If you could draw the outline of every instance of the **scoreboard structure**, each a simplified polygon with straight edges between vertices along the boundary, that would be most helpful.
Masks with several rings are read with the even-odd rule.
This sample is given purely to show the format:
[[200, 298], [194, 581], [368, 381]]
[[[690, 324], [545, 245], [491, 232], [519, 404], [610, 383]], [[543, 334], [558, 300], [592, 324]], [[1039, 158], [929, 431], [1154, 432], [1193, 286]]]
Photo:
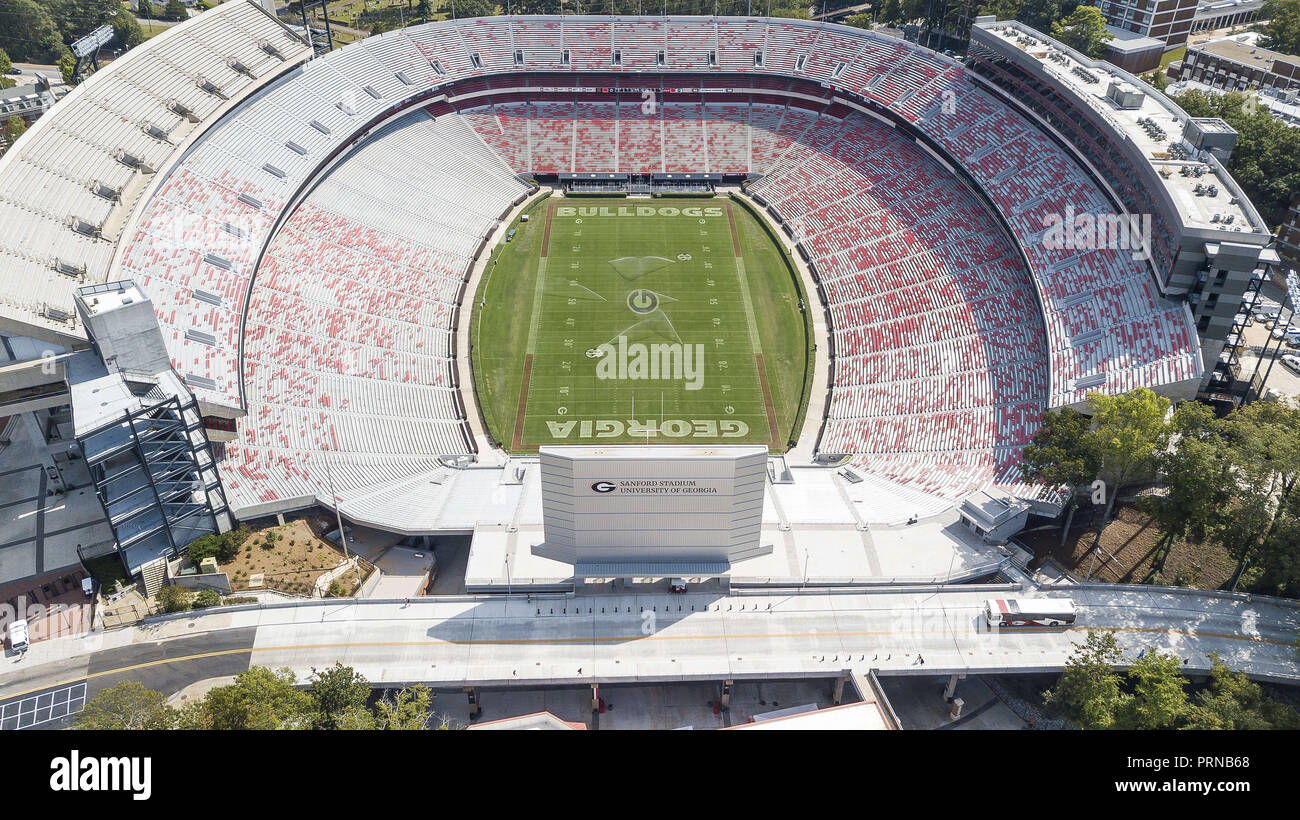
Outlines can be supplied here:
[[732, 561], [772, 551], [760, 545], [768, 450], [762, 445], [705, 446], [654, 445], [593, 447], [561, 446], [539, 448], [545, 543], [534, 551], [575, 565], [578, 574], [620, 575], [620, 567], [632, 575], [661, 574], [705, 575], [725, 574]]

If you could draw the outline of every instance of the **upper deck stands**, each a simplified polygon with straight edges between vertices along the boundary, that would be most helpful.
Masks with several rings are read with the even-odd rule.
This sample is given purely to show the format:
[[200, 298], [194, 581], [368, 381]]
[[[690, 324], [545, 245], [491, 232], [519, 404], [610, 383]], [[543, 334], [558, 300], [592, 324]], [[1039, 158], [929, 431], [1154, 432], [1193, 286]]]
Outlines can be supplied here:
[[307, 55], [308, 47], [256, 5], [231, 2], [177, 26], [110, 63], [67, 95], [0, 159], [0, 258], [5, 279], [0, 299], [0, 321], [8, 330], [55, 339], [85, 336], [73, 320], [72, 296], [76, 287], [106, 280], [120, 233], [155, 171], [164, 168], [189, 135], [206, 127], [218, 112]]
[[[834, 277], [859, 288], [863, 271], [903, 277], [919, 263], [903, 249], [941, 241], [940, 227], [917, 219], [912, 240], [899, 239], [899, 227], [918, 215], [891, 204], [889, 215], [862, 197], [853, 171], [876, 147], [850, 110], [873, 103], [895, 113], [942, 147], [997, 206], [1025, 257], [1046, 328], [1049, 406], [1072, 403], [1092, 389], [1120, 391], [1140, 382], [1155, 388], [1200, 376], [1199, 350], [1184, 308], [1155, 297], [1142, 263], [1119, 254], [1063, 255], [1042, 243], [1043, 218], [1070, 201], [1093, 211], [1110, 207], [1102, 191], [1070, 155], [1000, 98], [978, 86], [960, 65], [907, 43], [853, 29], [787, 20], [708, 18], [564, 18], [473, 19], [421, 26], [360, 41], [292, 72], [210, 128], [140, 210], [137, 228], [123, 245], [119, 276], [137, 278], [154, 299], [176, 366], [202, 400], [235, 408], [246, 403], [239, 380], [240, 322], [255, 284], [253, 266], [267, 248], [288, 207], [337, 151], [415, 98], [453, 81], [474, 80], [483, 96], [469, 106], [476, 150], [497, 152], [516, 170], [538, 167], [571, 168], [593, 155], [572, 145], [577, 130], [607, 146], [612, 122], [617, 170], [772, 170], [783, 208]], [[64, 127], [60, 112], [0, 165], [0, 184], [16, 168], [45, 191], [39, 207], [0, 188], [0, 208], [7, 220], [0, 256], [20, 272], [14, 287], [30, 319], [36, 304], [65, 299], [51, 257], [106, 271], [114, 243], [69, 230], [63, 220], [80, 212], [89, 224], [105, 211], [66, 182], [45, 179], [60, 166], [27, 151], [49, 149], [101, 158], [78, 176], [122, 180], [135, 173], [108, 152], [120, 143], [164, 165], [175, 147], [121, 121], [136, 111], [115, 93], [102, 105], [88, 101]], [[523, 84], [534, 71], [636, 73], [651, 86], [673, 72], [716, 74], [715, 84], [733, 84], [739, 72], [772, 96], [752, 97], [745, 110], [717, 98], [659, 106], [658, 119], [637, 118], [635, 102], [585, 96], [536, 114], [532, 91], [495, 105], [491, 89]], [[184, 63], [167, 41], [198, 30], [198, 20], [238, 14], [240, 31], [263, 27], [251, 6], [229, 3], [167, 33], [118, 62], [146, 67], [175, 95], [191, 82], [200, 118], [224, 105], [210, 90], [238, 91], [256, 81], [212, 59], [224, 52], [255, 60], [246, 43], [215, 38], [196, 44], [193, 63]], [[429, 202], [434, 223], [446, 229], [427, 251], [451, 275], [488, 222], [442, 222], [456, 207]], [[437, 370], [403, 359], [382, 370], [426, 377]], [[451, 167], [428, 186], [436, 193], [466, 184]], [[940, 186], [931, 189], [937, 206], [971, 216]], [[504, 194], [509, 175], [490, 184], [487, 203]], [[819, 204], [808, 192], [823, 187], [839, 199]], [[372, 224], [378, 233], [401, 236], [400, 224]], [[1003, 270], [1012, 260], [998, 254], [980, 262]], [[179, 120], [159, 109], [155, 132]], [[353, 186], [363, 196], [377, 196], [373, 180]], [[264, 15], [269, 42], [285, 32]], [[369, 364], [374, 355], [359, 351], [342, 361]], [[207, 91], [183, 71], [206, 71]], [[1019, 431], [1016, 421], [994, 421], [991, 429]], [[385, 297], [365, 310], [399, 310]], [[791, 75], [822, 85], [791, 88]], [[275, 64], [256, 63], [251, 73], [275, 71]]]

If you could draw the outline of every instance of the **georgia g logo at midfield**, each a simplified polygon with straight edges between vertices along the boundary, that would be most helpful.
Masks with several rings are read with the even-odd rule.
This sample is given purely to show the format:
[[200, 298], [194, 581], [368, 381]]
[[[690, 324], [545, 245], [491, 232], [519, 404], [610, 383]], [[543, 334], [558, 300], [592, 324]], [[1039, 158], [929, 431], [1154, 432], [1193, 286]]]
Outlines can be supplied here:
[[617, 489], [617, 485], [607, 481], [601, 481], [592, 484], [591, 489], [598, 493], [610, 493]]

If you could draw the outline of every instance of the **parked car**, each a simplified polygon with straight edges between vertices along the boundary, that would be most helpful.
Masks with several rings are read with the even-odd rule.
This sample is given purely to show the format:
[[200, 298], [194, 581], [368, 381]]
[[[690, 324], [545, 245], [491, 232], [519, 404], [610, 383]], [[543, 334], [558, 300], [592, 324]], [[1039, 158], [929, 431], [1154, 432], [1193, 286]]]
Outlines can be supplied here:
[[1279, 361], [1285, 368], [1300, 376], [1300, 356], [1293, 354], [1285, 354], [1279, 357]]
[[1287, 336], [1296, 333], [1300, 333], [1300, 329], [1288, 324], [1284, 325], [1279, 322], [1275, 324], [1271, 334], [1274, 339], [1282, 339]]
[[1253, 321], [1249, 315], [1245, 313], [1238, 313], [1234, 318], [1234, 323], [1246, 327], [1253, 325]]
[[20, 75], [23, 73], [21, 68], [16, 67], [12, 67], [8, 73], [8, 74], [13, 75]]

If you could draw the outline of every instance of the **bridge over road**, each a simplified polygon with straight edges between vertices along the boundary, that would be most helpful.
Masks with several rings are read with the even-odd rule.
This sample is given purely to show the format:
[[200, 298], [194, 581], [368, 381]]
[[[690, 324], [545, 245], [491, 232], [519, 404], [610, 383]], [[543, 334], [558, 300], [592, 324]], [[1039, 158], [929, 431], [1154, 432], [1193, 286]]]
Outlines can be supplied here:
[[[776, 591], [742, 595], [686, 594], [562, 596], [539, 598], [488, 596], [377, 601], [316, 601], [280, 606], [244, 607], [158, 620], [131, 629], [37, 642], [21, 661], [10, 655], [0, 669], [0, 700], [86, 679], [92, 691], [122, 677], [146, 678], [169, 693], [212, 675], [215, 668], [226, 676], [249, 664], [291, 668], [302, 677], [339, 659], [377, 684], [396, 685], [421, 681], [437, 686], [512, 686], [829, 677], [875, 670], [880, 675], [1045, 672], [1059, 670], [1088, 630], [1113, 629], [1129, 664], [1142, 649], [1158, 649], [1183, 657], [1189, 671], [1207, 670], [1212, 652], [1256, 679], [1300, 684], [1300, 655], [1295, 644], [1300, 624], [1300, 607], [1294, 601], [1154, 587], [1088, 585], [1034, 593], [1009, 584], [890, 588], [878, 592]], [[1066, 629], [987, 629], [980, 614], [985, 598], [1030, 595], [1071, 596], [1079, 607], [1078, 623]]]

